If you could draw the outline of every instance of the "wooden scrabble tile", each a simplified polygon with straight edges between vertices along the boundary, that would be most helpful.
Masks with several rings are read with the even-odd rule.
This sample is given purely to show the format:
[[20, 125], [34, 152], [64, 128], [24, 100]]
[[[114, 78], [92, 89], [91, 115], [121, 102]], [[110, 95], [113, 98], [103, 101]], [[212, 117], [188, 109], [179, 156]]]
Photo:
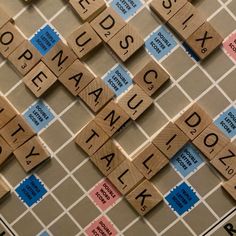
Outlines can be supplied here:
[[91, 121], [79, 132], [75, 140], [76, 143], [90, 156], [94, 154], [109, 138], [107, 135], [100, 126], [99, 126], [93, 121]]
[[17, 115], [17, 112], [9, 102], [2, 96], [0, 96], [0, 129], [4, 126], [12, 119]]
[[26, 40], [20, 45], [19, 45], [17, 49], [12, 53], [10, 55], [8, 58], [8, 59], [22, 75], [26, 75], [40, 60], [41, 59], [41, 55], [35, 47], [27, 40]]
[[198, 9], [188, 2], [170, 19], [168, 23], [182, 38], [186, 40], [189, 36], [195, 32], [205, 21], [205, 20], [201, 14], [199, 13]]
[[11, 20], [11, 17], [4, 11], [6, 10], [2, 10], [4, 9], [0, 7], [0, 28], [2, 28], [5, 24]]
[[77, 59], [61, 76], [59, 76], [58, 80], [75, 96], [76, 96], [94, 79], [95, 79], [94, 75], [86, 68], [86, 66]]
[[212, 159], [210, 163], [227, 179], [229, 179], [235, 175], [236, 171], [236, 147], [233, 143], [229, 143], [225, 148], [216, 155], [214, 159]]
[[192, 140], [198, 136], [212, 121], [211, 117], [197, 104], [195, 103], [176, 120], [175, 123], [188, 137]]
[[166, 0], [168, 1], [162, 0], [153, 0], [150, 4], [150, 8], [165, 22], [169, 21], [187, 2], [187, 0], [176, 0], [172, 1]]
[[150, 181], [146, 180], [145, 180], [141, 183], [133, 190], [126, 196], [126, 198], [128, 201], [141, 216], [143, 216], [149, 212], [151, 210], [159, 203], [163, 200], [163, 198], [159, 191], [157, 189]]
[[42, 59], [42, 60], [51, 70], [56, 76], [60, 76], [76, 59], [76, 56], [72, 50], [61, 41], [59, 41]]
[[153, 144], [160, 150], [170, 159], [189, 141], [189, 139], [184, 133], [184, 132], [179, 129], [176, 125], [171, 122], [169, 122], [160, 133], [158, 133], [156, 137], [153, 140]]
[[124, 62], [132, 56], [137, 50], [143, 46], [144, 42], [140, 35], [139, 34], [130, 24], [126, 24], [120, 31], [107, 42], [108, 44], [113, 50], [120, 59]]
[[201, 60], [205, 59], [208, 55], [212, 53], [216, 48], [220, 46], [223, 40], [222, 36], [212, 27], [210, 23], [206, 22], [201, 26], [185, 41]]
[[57, 81], [57, 77], [51, 71], [43, 62], [41, 62], [35, 66], [23, 79], [24, 84], [29, 88], [36, 97], [39, 97], [43, 94]]
[[10, 194], [10, 188], [4, 180], [0, 177], [0, 199], [1, 199], [7, 195], [9, 192]]
[[93, 28], [103, 40], [103, 41], [107, 42], [109, 40], [119, 31], [123, 28], [126, 24], [122, 17], [118, 14], [110, 7], [109, 7], [105, 10], [94, 19], [91, 23], [91, 25]]
[[111, 100], [114, 95], [114, 92], [99, 78], [95, 78], [92, 82], [79, 93], [79, 97], [90, 107], [93, 112], [97, 112], [102, 108]]
[[42, 144], [39, 139], [38, 137], [33, 137], [24, 144], [18, 148], [14, 151], [14, 154], [16, 158], [25, 171], [28, 172], [30, 171], [43, 162], [49, 158], [50, 158], [50, 154]]
[[127, 159], [121, 163], [115, 170], [108, 175], [108, 178], [112, 183], [119, 191], [120, 193], [124, 195], [128, 193], [128, 192], [142, 181], [144, 177], [143, 176], [130, 160]]
[[222, 185], [225, 190], [232, 196], [235, 201], [236, 201], [236, 175], [233, 176], [235, 177], [233, 177], [229, 180], [223, 183], [223, 185]]
[[28, 140], [35, 135], [35, 133], [24, 118], [23, 116], [19, 115], [18, 115], [14, 118], [6, 125], [0, 130], [0, 134], [14, 150], [20, 146]]
[[90, 21], [94, 18], [101, 12], [106, 8], [106, 4], [104, 0], [69, 0], [69, 2], [71, 5], [75, 10], [83, 21]]
[[13, 151], [12, 149], [6, 141], [0, 136], [0, 166], [5, 162], [12, 153]]
[[227, 145], [230, 141], [218, 127], [212, 123], [212, 124], [207, 127], [193, 142], [194, 145], [210, 160], [212, 160], [216, 155], [218, 153]]
[[0, 30], [0, 52], [6, 59], [24, 40], [24, 38], [14, 25], [10, 22], [7, 22]]
[[78, 57], [80, 59], [81, 59], [86, 56], [94, 49], [102, 43], [102, 41], [95, 31], [93, 29], [90, 24], [86, 22], [72, 33], [67, 39], [68, 44]]
[[91, 160], [106, 177], [108, 175], [117, 168], [126, 158], [124, 155], [117, 146], [112, 140], [110, 140], [104, 144], [96, 153], [91, 156]]
[[150, 96], [152, 96], [170, 77], [168, 73], [158, 64], [153, 60], [152, 60], [146, 64], [134, 77], [133, 80]]
[[118, 103], [123, 110], [130, 116], [132, 120], [136, 120], [152, 103], [152, 99], [137, 85], [135, 85], [125, 94], [124, 94], [118, 102]]
[[170, 162], [168, 160], [163, 153], [159, 150], [151, 143], [146, 147], [137, 155], [133, 161], [133, 163], [145, 177], [145, 178], [150, 179], [155, 175]]
[[129, 119], [129, 117], [127, 113], [116, 103], [112, 100], [99, 112], [95, 118], [95, 122], [100, 126], [103, 128], [103, 129], [110, 137], [126, 123]]

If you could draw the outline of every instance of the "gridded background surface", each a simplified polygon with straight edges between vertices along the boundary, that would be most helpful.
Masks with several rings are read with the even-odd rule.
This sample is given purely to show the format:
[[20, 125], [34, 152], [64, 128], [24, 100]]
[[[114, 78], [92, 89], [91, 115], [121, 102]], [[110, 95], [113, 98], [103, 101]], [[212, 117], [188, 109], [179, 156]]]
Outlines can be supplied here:
[[[73, 140], [77, 132], [92, 119], [93, 115], [80, 100], [74, 98], [63, 86], [58, 83], [43, 96], [43, 100], [53, 111], [55, 118], [46, 129], [42, 130], [39, 134], [48, 147], [52, 155], [52, 160], [35, 170], [35, 174], [45, 185], [48, 191], [41, 202], [30, 208], [21, 202], [14, 191], [15, 187], [27, 176], [13, 157], [1, 168], [1, 173], [13, 190], [12, 194], [0, 207], [0, 215], [16, 233], [23, 236], [32, 235], [37, 235], [46, 230], [50, 235], [85, 235], [84, 230], [88, 224], [98, 217], [105, 214], [114, 225], [120, 235], [153, 235], [178, 236], [199, 235], [235, 207], [234, 203], [221, 188], [221, 178], [205, 163], [200, 166], [198, 170], [184, 179], [169, 165], [154, 177], [153, 181], [163, 195], [183, 180], [192, 185], [197, 192], [200, 200], [193, 210], [179, 218], [164, 201], [144, 218], [140, 218], [122, 197], [113, 207], [101, 212], [91, 200], [88, 193], [95, 184], [102, 180], [103, 176], [96, 169], [85, 154], [75, 145]], [[132, 158], [147, 142], [151, 140], [161, 127], [178, 114], [181, 110], [194, 101], [198, 101], [214, 119], [224, 110], [232, 105], [236, 105], [236, 69], [235, 62], [227, 56], [223, 48], [216, 51], [209, 59], [202, 63], [195, 62], [185, 51], [180, 42], [177, 38], [178, 44], [170, 54], [163, 58], [160, 62], [171, 75], [171, 81], [154, 97], [155, 102], [150, 109], [146, 112], [135, 122], [131, 122], [114, 138], [128, 156]], [[14, 17], [17, 27], [22, 31], [26, 38], [30, 38], [38, 29], [46, 23], [52, 24], [63, 37], [67, 36], [82, 23], [70, 6], [64, 0], [35, 0], [35, 4], [29, 7], [20, 0], [0, 0], [0, 4]], [[212, 24], [225, 38], [236, 29], [236, 0], [196, 0], [192, 3], [201, 10]], [[0, 93], [7, 97], [22, 114], [36, 99], [23, 84], [19, 75], [14, 71], [9, 63], [0, 58]], [[143, 5], [135, 15], [128, 20], [140, 33], [146, 39], [151, 32], [162, 25], [159, 19], [147, 8], [150, 1], [143, 0]], [[118, 63], [107, 48], [101, 47], [90, 56], [85, 62], [95, 74], [101, 77]], [[134, 75], [138, 70], [148, 59], [148, 53], [143, 49], [129, 61], [124, 66]], [[73, 194], [66, 195], [69, 188]]]

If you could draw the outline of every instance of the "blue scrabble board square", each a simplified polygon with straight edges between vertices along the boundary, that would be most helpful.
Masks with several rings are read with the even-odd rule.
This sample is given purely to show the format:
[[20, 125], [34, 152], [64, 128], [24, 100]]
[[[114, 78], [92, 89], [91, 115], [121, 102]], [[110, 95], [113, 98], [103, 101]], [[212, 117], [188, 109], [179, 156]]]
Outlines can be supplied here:
[[110, 71], [108, 73], [104, 78], [104, 82], [113, 90], [116, 95], [117, 96], [121, 95], [124, 91], [128, 89], [132, 84], [132, 79], [127, 70], [126, 70], [120, 64]]
[[190, 210], [199, 200], [199, 199], [196, 194], [192, 189], [190, 186], [189, 186], [184, 182], [182, 183], [171, 190], [170, 192], [165, 198], [171, 208], [180, 215], [181, 215]]
[[34, 131], [38, 133], [40, 131], [48, 125], [50, 121], [54, 120], [54, 116], [48, 107], [44, 104], [42, 100], [38, 100], [35, 104], [28, 108], [28, 109], [24, 114], [24, 116], [25, 118], [34, 130]]
[[138, 9], [142, 6], [142, 2], [139, 0], [113, 0], [111, 3], [111, 7], [124, 19], [126, 20], [127, 19], [137, 12]]
[[52, 28], [48, 25], [45, 26], [45, 27], [41, 29], [35, 34], [31, 40], [31, 42], [34, 46], [41, 54], [43, 56], [45, 56], [56, 44], [60, 39], [59, 34]]
[[171, 162], [176, 170], [184, 177], [185, 177], [192, 172], [197, 169], [197, 168], [200, 164], [204, 162], [204, 159], [202, 155], [194, 145], [190, 143], [189, 143], [183, 147], [171, 160]]
[[31, 176], [23, 180], [16, 189], [16, 192], [21, 200], [30, 207], [34, 204], [38, 202], [47, 192], [47, 191], [44, 186], [40, 181], [41, 180], [37, 179], [34, 175], [31, 175]]
[[149, 53], [151, 54], [158, 60], [162, 59], [165, 56], [169, 53], [171, 52], [171, 51], [177, 44], [172, 33], [162, 26], [161, 28], [156, 31], [153, 32], [148, 38], [145, 43], [145, 46]]
[[235, 137], [236, 133], [236, 108], [234, 107], [230, 107], [228, 110], [221, 114], [215, 122], [214, 122], [217, 127], [227, 136], [230, 138], [231, 138]]

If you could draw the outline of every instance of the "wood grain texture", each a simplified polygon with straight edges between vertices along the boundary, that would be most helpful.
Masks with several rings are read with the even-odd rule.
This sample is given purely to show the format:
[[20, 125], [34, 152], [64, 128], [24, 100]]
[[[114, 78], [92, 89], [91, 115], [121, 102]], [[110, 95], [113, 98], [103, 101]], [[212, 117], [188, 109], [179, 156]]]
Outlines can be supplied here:
[[97, 114], [95, 118], [95, 122], [102, 127], [105, 132], [111, 137], [117, 131], [129, 120], [129, 116], [128, 115], [117, 103], [112, 100]]
[[163, 198], [159, 191], [157, 189], [152, 183], [147, 180], [145, 180], [140, 184], [126, 196], [126, 198], [128, 201], [141, 216], [143, 216], [145, 215], [154, 208], [157, 204], [161, 202]]
[[4, 198], [9, 192], [10, 194], [10, 188], [4, 180], [0, 177], [0, 199]]
[[10, 22], [7, 22], [0, 30], [0, 53], [6, 58], [24, 41], [24, 38], [14, 25]]
[[134, 165], [131, 161], [127, 159], [128, 160], [123, 161], [115, 170], [108, 175], [108, 178], [112, 183], [118, 190], [121, 194], [125, 195], [126, 194], [133, 188], [136, 186], [142, 181], [144, 177], [140, 172]]
[[152, 99], [137, 85], [135, 85], [125, 94], [124, 94], [118, 102], [118, 103], [123, 110], [130, 116], [132, 120], [136, 120], [142, 113], [150, 107], [152, 103]]
[[38, 137], [33, 137], [24, 144], [18, 148], [14, 151], [14, 154], [16, 158], [22, 167], [26, 172], [29, 172], [46, 160], [49, 158], [50, 158], [50, 154], [40, 141]]
[[39, 62], [42, 56], [41, 55], [37, 49], [27, 40], [26, 40], [20, 45], [19, 45], [17, 49], [12, 53], [10, 55], [8, 58], [8, 59], [15, 67], [20, 73], [20, 74], [24, 76], [25, 75]]
[[105, 176], [107, 176], [119, 166], [126, 158], [124, 155], [115, 143], [111, 140], [110, 140], [104, 144], [99, 150], [92, 155], [90, 159]]
[[236, 175], [234, 175], [234, 177], [227, 181], [222, 184], [224, 185], [222, 185], [225, 190], [230, 194], [232, 198], [236, 201]]
[[169, 122], [164, 128], [161, 132], [159, 132], [153, 140], [153, 144], [159, 149], [170, 159], [185, 145], [186, 145], [189, 140], [189, 139], [184, 133], [184, 132], [179, 129], [176, 125], [171, 122]]
[[39, 97], [43, 95], [57, 80], [57, 78], [51, 70], [41, 61], [41, 62], [34, 67], [23, 79], [24, 84], [27, 86], [36, 97]]
[[117, 13], [110, 7], [109, 7], [105, 10], [94, 19], [91, 23], [91, 25], [93, 28], [103, 40], [105, 42], [109, 41], [115, 34], [123, 28], [126, 24], [122, 17]]
[[23, 116], [19, 115], [18, 115], [15, 117], [0, 130], [0, 134], [14, 150], [23, 144], [28, 140], [35, 135], [35, 133], [24, 118]]
[[210, 160], [212, 160], [216, 155], [218, 153], [227, 145], [230, 141], [218, 127], [212, 123], [212, 124], [207, 127], [193, 142], [194, 145]]
[[152, 96], [164, 83], [168, 81], [170, 77], [168, 73], [157, 63], [153, 60], [151, 60], [134, 76], [133, 80], [150, 96]]
[[193, 34], [189, 36], [186, 42], [201, 60], [205, 59], [205, 58], [209, 55], [217, 48], [222, 44], [223, 39], [221, 35], [214, 29], [210, 23], [206, 22], [196, 30]]
[[85, 57], [93, 50], [103, 42], [88, 22], [86, 22], [77, 29], [67, 38], [67, 42], [70, 47], [75, 53], [78, 57], [80, 59], [84, 58]]
[[212, 159], [210, 163], [227, 179], [229, 179], [233, 177], [235, 175], [236, 171], [236, 148], [235, 144], [231, 143], [229, 143], [226, 147], [215, 156], [214, 159]]
[[12, 153], [13, 151], [9, 144], [0, 136], [0, 166], [5, 162]]
[[75, 141], [77, 145], [78, 145], [90, 156], [94, 154], [109, 138], [109, 137], [103, 130], [100, 126], [99, 126], [92, 120], [80, 131], [76, 137]]
[[103, 108], [113, 97], [114, 96], [114, 92], [99, 78], [95, 78], [92, 82], [79, 93], [79, 97], [88, 105], [93, 112], [97, 112]]
[[161, 0], [153, 0], [150, 4], [150, 8], [165, 22], [169, 21], [187, 2], [187, 0], [173, 0], [169, 1]]
[[59, 41], [42, 59], [42, 60], [50, 69], [57, 77], [61, 75], [76, 59], [76, 56], [72, 50], [61, 41]]
[[150, 179], [155, 175], [163, 168], [169, 163], [169, 162], [165, 155], [151, 143], [150, 143], [134, 158], [133, 163], [145, 177], [146, 179]]
[[95, 79], [94, 75], [88, 70], [84, 64], [77, 59], [74, 63], [70, 66], [66, 70], [58, 79], [74, 96], [76, 96], [94, 79]]
[[192, 140], [196, 138], [212, 121], [211, 117], [207, 114], [205, 110], [202, 108], [196, 103], [189, 108], [189, 109], [182, 113], [182, 114], [175, 122], [176, 125]]
[[11, 18], [5, 10], [0, 6], [0, 28], [2, 28], [7, 22], [11, 21]]
[[126, 24], [120, 31], [107, 42], [108, 44], [120, 59], [124, 62], [128, 59], [139, 49], [144, 45], [144, 41], [134, 27], [133, 28], [130, 24]]

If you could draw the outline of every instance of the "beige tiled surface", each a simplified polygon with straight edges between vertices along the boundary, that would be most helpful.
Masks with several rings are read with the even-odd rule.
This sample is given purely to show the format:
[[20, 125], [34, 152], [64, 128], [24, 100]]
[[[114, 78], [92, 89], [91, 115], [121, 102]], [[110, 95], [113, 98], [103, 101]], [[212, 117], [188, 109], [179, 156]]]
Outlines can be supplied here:
[[[34, 235], [45, 228], [53, 235], [85, 235], [84, 228], [102, 213], [94, 204], [87, 193], [103, 177], [92, 164], [85, 153], [74, 143], [73, 138], [82, 127], [93, 118], [92, 114], [79, 99], [74, 97], [61, 85], [58, 83], [43, 96], [44, 101], [50, 108], [56, 117], [47, 128], [40, 132], [40, 136], [52, 153], [52, 159], [36, 169], [34, 174], [44, 183], [48, 191], [47, 195], [37, 204], [29, 210], [14, 193], [0, 205], [0, 214], [19, 235]], [[136, 152], [160, 130], [167, 121], [175, 116], [193, 100], [197, 100], [210, 114], [214, 118], [228, 106], [235, 103], [236, 93], [235, 78], [235, 63], [225, 54], [223, 50], [219, 49], [204, 62], [196, 63], [185, 51], [177, 39], [178, 43], [177, 47], [166, 57], [159, 61], [171, 76], [170, 82], [166, 84], [153, 96], [155, 104], [149, 109], [136, 122], [129, 122], [115, 137], [117, 143], [129, 157]], [[232, 208], [234, 204], [227, 194], [219, 187], [221, 179], [204, 164], [199, 170], [189, 176], [188, 183], [192, 185], [201, 199], [200, 203], [180, 219], [164, 201], [145, 217], [140, 219], [137, 214], [124, 199], [119, 200], [116, 204], [104, 213], [115, 226], [120, 235], [155, 235], [174, 236], [178, 235], [185, 236], [198, 235]], [[20, 12], [16, 19], [16, 23], [27, 37], [31, 36], [44, 22], [49, 21], [58, 31], [65, 38], [81, 24], [80, 19], [72, 8], [66, 5], [67, 0], [38, 0], [33, 7], [23, 8], [27, 5], [21, 0], [0, 0], [0, 4], [13, 16]], [[11, 65], [7, 63], [0, 56], [0, 94], [6, 96], [20, 112], [24, 112], [36, 100], [34, 96], [21, 82], [21, 78]], [[197, 0], [193, 2], [208, 18], [225, 38], [235, 29], [236, 4], [234, 0]], [[107, 47], [102, 46], [84, 61], [96, 76], [101, 77], [119, 62]], [[129, 21], [141, 34], [144, 39], [162, 23], [148, 8], [149, 0], [145, 0], [146, 5], [133, 17]], [[169, 165], [157, 174], [153, 179], [154, 185], [165, 195], [184, 179]], [[0, 169], [1, 173], [12, 187], [16, 186], [27, 176], [13, 157]], [[142, 49], [132, 58], [122, 65], [134, 75], [151, 58], [146, 50]], [[208, 220], [199, 224], [194, 222], [199, 215], [208, 216]], [[28, 229], [24, 226], [31, 219], [33, 228]], [[27, 19], [34, 18], [34, 23]], [[70, 196], [65, 195], [70, 191]], [[209, 181], [203, 181], [207, 177]]]

